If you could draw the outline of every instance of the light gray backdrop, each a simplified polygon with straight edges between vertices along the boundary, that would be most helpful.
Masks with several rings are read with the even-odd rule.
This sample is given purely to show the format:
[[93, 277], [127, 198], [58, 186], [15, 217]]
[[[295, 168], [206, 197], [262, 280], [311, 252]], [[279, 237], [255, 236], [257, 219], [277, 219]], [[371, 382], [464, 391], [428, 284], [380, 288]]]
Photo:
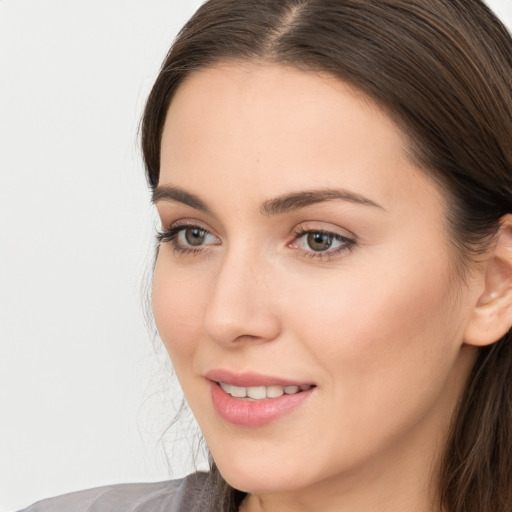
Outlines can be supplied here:
[[[142, 106], [159, 66], [177, 30], [201, 2], [195, 0], [0, 0], [0, 512], [16, 509], [43, 497], [107, 483], [164, 479], [170, 477], [157, 439], [173, 414], [172, 404], [165, 396], [159, 377], [166, 373], [155, 354], [143, 320], [141, 288], [150, 263], [154, 220], [141, 164], [136, 133]], [[512, 27], [512, 0], [491, 0], [490, 4]], [[179, 476], [193, 467], [185, 459], [186, 443], [176, 452], [173, 476]]]

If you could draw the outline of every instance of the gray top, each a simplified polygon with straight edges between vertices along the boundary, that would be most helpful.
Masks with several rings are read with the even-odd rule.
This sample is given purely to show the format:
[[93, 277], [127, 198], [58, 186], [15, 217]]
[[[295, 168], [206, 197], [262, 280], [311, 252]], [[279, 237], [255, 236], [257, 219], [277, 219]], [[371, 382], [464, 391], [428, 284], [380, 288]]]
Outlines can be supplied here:
[[75, 492], [37, 502], [20, 512], [204, 512], [209, 510], [208, 487], [208, 473], [195, 473], [183, 479], [152, 483], [118, 484]]

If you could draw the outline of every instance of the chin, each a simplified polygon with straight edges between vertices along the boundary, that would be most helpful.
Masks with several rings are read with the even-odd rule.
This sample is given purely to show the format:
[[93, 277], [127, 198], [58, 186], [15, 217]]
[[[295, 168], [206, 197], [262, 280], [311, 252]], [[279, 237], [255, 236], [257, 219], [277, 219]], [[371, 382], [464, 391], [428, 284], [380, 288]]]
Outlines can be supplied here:
[[223, 477], [231, 487], [250, 494], [262, 494], [281, 493], [295, 490], [301, 486], [297, 485], [297, 481], [293, 482], [285, 478], [281, 475], [272, 474], [262, 475], [257, 475], [253, 472], [239, 473], [238, 474], [230, 472], [226, 473], [221, 472]]
[[249, 493], [271, 493], [293, 491], [307, 486], [306, 477], [303, 466], [294, 458], [287, 464], [283, 463], [275, 458], [267, 456], [258, 460], [249, 456], [245, 457], [229, 458], [228, 453], [223, 457], [215, 458], [216, 464], [221, 474], [228, 484], [234, 488]]

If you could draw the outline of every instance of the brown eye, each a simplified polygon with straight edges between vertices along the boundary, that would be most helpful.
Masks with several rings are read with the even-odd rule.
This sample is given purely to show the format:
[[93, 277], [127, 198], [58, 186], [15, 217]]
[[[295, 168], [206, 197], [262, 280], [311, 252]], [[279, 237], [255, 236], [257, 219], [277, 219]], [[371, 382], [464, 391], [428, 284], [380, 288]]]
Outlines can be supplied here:
[[199, 254], [205, 249], [211, 246], [221, 245], [221, 240], [207, 230], [197, 225], [181, 225], [171, 226], [168, 230], [157, 233], [157, 239], [160, 244], [169, 243], [172, 247], [175, 253], [188, 254]]
[[199, 246], [203, 245], [209, 232], [205, 230], [195, 227], [191, 227], [183, 229], [183, 233], [186, 243], [191, 246]]
[[306, 256], [310, 258], [315, 258], [319, 261], [323, 258], [328, 260], [345, 253], [349, 252], [356, 243], [354, 239], [335, 232], [319, 230], [304, 230], [298, 227], [298, 232], [295, 236], [295, 240], [288, 247], [300, 249], [298, 255], [302, 256]]
[[318, 252], [325, 251], [331, 248], [333, 241], [333, 237], [331, 234], [319, 232], [311, 232], [307, 234], [307, 244], [311, 250]]

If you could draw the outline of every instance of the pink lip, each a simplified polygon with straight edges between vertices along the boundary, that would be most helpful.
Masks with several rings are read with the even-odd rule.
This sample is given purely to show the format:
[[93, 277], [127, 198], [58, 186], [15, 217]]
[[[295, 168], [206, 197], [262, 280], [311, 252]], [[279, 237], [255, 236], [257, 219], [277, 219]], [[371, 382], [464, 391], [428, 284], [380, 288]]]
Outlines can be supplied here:
[[216, 369], [206, 372], [205, 377], [210, 380], [217, 382], [223, 382], [232, 385], [244, 387], [277, 385], [284, 386], [296, 386], [311, 385], [312, 382], [296, 381], [270, 376], [253, 373], [235, 373], [228, 370], [220, 369]]
[[290, 395], [285, 394], [277, 398], [269, 398], [255, 401], [236, 398], [222, 390], [218, 382], [244, 387], [278, 385], [284, 386], [291, 385], [299, 386], [309, 384], [255, 374], [236, 374], [223, 370], [214, 370], [205, 374], [210, 381], [211, 396], [213, 404], [217, 412], [224, 421], [235, 425], [254, 428], [263, 426], [276, 420], [303, 404], [311, 395], [316, 388], [312, 387], [311, 389]]

